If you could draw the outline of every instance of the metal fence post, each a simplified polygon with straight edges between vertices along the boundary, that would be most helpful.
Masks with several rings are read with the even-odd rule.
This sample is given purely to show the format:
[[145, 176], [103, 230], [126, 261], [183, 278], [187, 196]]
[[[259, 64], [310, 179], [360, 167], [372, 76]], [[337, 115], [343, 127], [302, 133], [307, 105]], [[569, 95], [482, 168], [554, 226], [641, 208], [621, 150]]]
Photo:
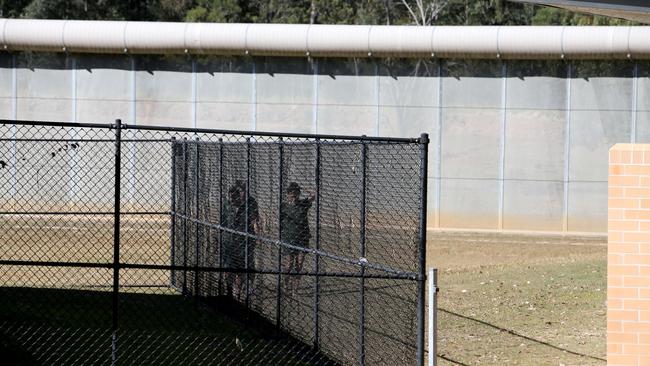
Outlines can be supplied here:
[[[176, 142], [176, 138], [172, 136], [171, 141], [171, 153], [172, 157], [171, 160], [172, 164], [171, 169], [171, 213], [170, 218], [171, 222], [170, 237], [171, 248], [170, 253], [171, 259], [170, 261], [172, 266], [176, 266], [175, 250], [176, 245], [175, 241], [176, 237], [176, 154], [175, 150]], [[176, 285], [176, 270], [171, 270], [171, 285], [174, 286]]]
[[[199, 161], [199, 137], [196, 137], [195, 148], [195, 188], [195, 219], [200, 221], [200, 217], [199, 190], [199, 181], [200, 177], [199, 168], [200, 170]], [[200, 296], [199, 275], [199, 264], [200, 256], [199, 251], [200, 247], [199, 232], [199, 225], [198, 221], [194, 223], [195, 229], [195, 259], [194, 282], [194, 296]]]
[[[17, 142], [18, 127], [15, 123], [11, 125], [12, 146], [11, 151], [12, 151], [11, 172], [10, 196], [12, 200], [16, 200], [16, 194], [18, 190], [17, 183], [18, 185], [17, 154], [18, 149]], [[17, 107], [18, 95], [17, 56], [14, 52], [11, 56], [11, 84], [12, 82], [11, 91], [11, 107], [12, 111], [11, 115], [12, 120], [17, 120]]]
[[365, 366], [365, 265], [364, 261], [366, 253], [366, 171], [367, 149], [365, 141], [362, 141], [361, 146], [361, 197], [360, 220], [360, 292], [360, 330], [359, 340], [360, 346], [360, 365]]
[[187, 140], [184, 137], [183, 146], [183, 183], [183, 229], [182, 250], [183, 260], [183, 273], [182, 294], [186, 296], [187, 290], [187, 227], [188, 223], [187, 221], [188, 207], [187, 201], [188, 197], [187, 192], [188, 168]]
[[418, 271], [419, 275], [418, 284], [418, 302], [417, 317], [418, 315], [417, 359], [418, 365], [424, 365], [425, 331], [425, 305], [426, 257], [426, 249], [427, 221], [426, 217], [427, 213], [427, 179], [428, 151], [429, 137], [427, 133], [422, 133], [420, 139], [420, 192], [419, 253], [419, 266]]
[[[278, 238], [282, 243], [283, 201], [283, 180], [284, 178], [283, 173], [284, 151], [283, 140], [280, 136], [279, 140], [279, 179], [278, 202]], [[276, 284], [277, 288], [276, 299], [276, 327], [278, 331], [281, 329], [281, 315], [282, 277], [282, 246], [278, 245], [277, 260], [278, 260], [277, 267], [277, 277]]]
[[[221, 269], [223, 266], [223, 227], [224, 223], [223, 206], [223, 142], [223, 138], [219, 138], [219, 222], [218, 247], [218, 252], [219, 268]], [[219, 270], [218, 292], [219, 297], [223, 294], [222, 290], [223, 284], [223, 271]]]
[[117, 344], [118, 318], [119, 286], [120, 280], [119, 276], [120, 262], [120, 209], [121, 201], [120, 197], [121, 177], [121, 132], [122, 124], [120, 119], [115, 120], [115, 164], [114, 171], [115, 175], [114, 182], [114, 234], [113, 279], [112, 314], [112, 365], [115, 365], [117, 361]]
[[430, 268], [428, 275], [428, 291], [429, 295], [428, 308], [428, 365], [433, 366], [437, 365], [437, 295], [438, 289], [437, 272], [437, 268]]
[[[320, 176], [321, 162], [320, 139], [316, 138], [316, 152], [315, 175], [315, 184], [316, 188], [315, 195], [315, 216], [316, 221], [315, 234], [315, 247], [316, 251], [320, 251]], [[320, 282], [318, 274], [320, 271], [320, 259], [318, 254], [314, 254], [314, 270], [316, 274], [314, 281], [313, 316], [314, 337], [313, 344], [315, 350], [318, 350], [319, 346], [319, 320]]]
[[250, 276], [249, 269], [250, 244], [250, 240], [249, 236], [250, 232], [249, 228], [250, 224], [250, 183], [251, 157], [251, 141], [250, 137], [246, 137], [246, 164], [245, 207], [245, 231], [246, 235], [245, 240], [245, 271], [246, 269], [245, 278], [245, 305], [246, 309], [249, 309], [250, 303]]

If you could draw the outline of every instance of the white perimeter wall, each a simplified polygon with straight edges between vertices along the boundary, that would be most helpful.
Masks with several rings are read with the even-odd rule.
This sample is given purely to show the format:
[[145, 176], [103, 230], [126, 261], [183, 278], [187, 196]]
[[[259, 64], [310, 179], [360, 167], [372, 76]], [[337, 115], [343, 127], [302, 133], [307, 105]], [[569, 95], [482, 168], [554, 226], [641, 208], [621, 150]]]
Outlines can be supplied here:
[[179, 57], [99, 55], [72, 55], [39, 53], [11, 54], [0, 54], [0, 118], [9, 119], [111, 123], [118, 117], [126, 124], [165, 125], [226, 129], [414, 137], [423, 132], [430, 133], [428, 227], [443, 228], [605, 233], [607, 228], [607, 151], [615, 142], [650, 142], [650, 61], [585, 61], [399, 60], [279, 58]]

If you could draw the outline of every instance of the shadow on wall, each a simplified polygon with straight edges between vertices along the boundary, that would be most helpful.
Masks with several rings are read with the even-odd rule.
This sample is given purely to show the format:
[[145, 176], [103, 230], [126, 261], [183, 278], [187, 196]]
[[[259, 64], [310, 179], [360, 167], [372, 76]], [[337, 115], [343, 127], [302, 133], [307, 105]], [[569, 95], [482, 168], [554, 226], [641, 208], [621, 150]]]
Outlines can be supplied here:
[[[265, 74], [272, 76], [279, 74], [312, 75], [316, 72], [320, 75], [327, 75], [334, 79], [338, 76], [375, 76], [377, 67], [381, 68], [381, 75], [394, 77], [409, 76], [434, 76], [437, 72], [436, 62], [429, 60], [381, 60], [334, 58], [330, 59], [319, 59], [288, 57], [211, 56], [193, 56], [125, 55], [74, 54], [52, 53], [39, 53], [24, 52], [16, 54], [16, 67], [22, 69], [69, 70], [75, 66], [71, 60], [76, 59], [76, 69], [91, 72], [95, 69], [110, 69], [128, 71], [145, 71], [151, 74], [161, 71], [188, 73], [192, 73], [192, 62], [196, 60], [196, 72], [212, 74], [214, 73]], [[12, 69], [12, 54], [4, 54], [0, 59], [0, 68]], [[320, 64], [316, 67], [315, 59]]]
[[[343, 58], [261, 57], [206, 55], [142, 55], [76, 54], [41, 52], [16, 52], [0, 55], [0, 68], [12, 68], [11, 55], [16, 55], [17, 67], [32, 70], [38, 69], [67, 70], [73, 67], [72, 58], [77, 60], [76, 69], [92, 72], [93, 69], [112, 69], [129, 71], [133, 69], [132, 60], [135, 60], [135, 70], [153, 73], [157, 71], [192, 72], [192, 60], [197, 62], [197, 72], [218, 73], [249, 73], [310, 75], [314, 74], [314, 61], [318, 62], [317, 75], [330, 75], [334, 79], [337, 75], [348, 76], [374, 76], [376, 72], [375, 67], [379, 69], [378, 75], [396, 78], [403, 77], [438, 77], [438, 63], [442, 66], [442, 76], [447, 77], [460, 78], [464, 77], [487, 78], [501, 77], [501, 69], [502, 61], [496, 60], [468, 59], [441, 59]], [[585, 79], [606, 77], [633, 78], [634, 63], [627, 61], [575, 61], [535, 60], [507, 60], [511, 70], [507, 76], [523, 79], [527, 77], [548, 77], [567, 78], [566, 65], [571, 64], [573, 68], [571, 77]], [[639, 77], [646, 77], [650, 76], [650, 68], [645, 67]]]

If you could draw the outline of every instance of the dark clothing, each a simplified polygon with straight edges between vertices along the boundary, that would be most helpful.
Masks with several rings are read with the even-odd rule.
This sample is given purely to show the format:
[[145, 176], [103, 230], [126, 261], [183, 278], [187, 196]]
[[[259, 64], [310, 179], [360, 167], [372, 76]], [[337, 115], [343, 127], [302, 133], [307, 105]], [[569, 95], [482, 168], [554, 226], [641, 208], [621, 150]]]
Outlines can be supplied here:
[[[224, 221], [223, 225], [229, 229], [246, 232], [246, 205], [244, 201], [241, 205], [236, 205], [231, 202], [226, 202], [223, 209], [224, 213], [223, 217]], [[253, 197], [249, 197], [248, 204], [248, 213], [249, 217], [248, 221], [249, 233], [254, 233], [254, 222], [258, 220], [259, 216], [257, 200]]]
[[298, 200], [294, 203], [282, 203], [282, 231], [281, 235], [282, 241], [295, 246], [307, 247], [309, 246], [310, 232], [308, 218], [308, 212], [313, 202], [307, 198]]
[[[225, 267], [242, 269], [246, 267], [246, 235], [223, 231], [223, 263]], [[223, 225], [228, 229], [235, 230], [244, 233], [246, 232], [246, 204], [235, 205], [230, 202], [225, 202], [223, 209]], [[252, 197], [250, 197], [248, 207], [249, 220], [248, 221], [248, 233], [255, 235], [253, 223], [258, 220], [259, 216], [257, 201]], [[254, 246], [256, 240], [248, 238], [248, 268], [253, 268]]]

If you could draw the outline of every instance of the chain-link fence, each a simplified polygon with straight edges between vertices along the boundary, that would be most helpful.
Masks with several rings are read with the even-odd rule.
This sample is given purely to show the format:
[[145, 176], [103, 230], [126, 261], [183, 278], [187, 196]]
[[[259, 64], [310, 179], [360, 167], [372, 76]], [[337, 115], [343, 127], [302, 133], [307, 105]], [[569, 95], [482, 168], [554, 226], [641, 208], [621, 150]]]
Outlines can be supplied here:
[[16, 364], [128, 364], [329, 365], [422, 364], [424, 351], [424, 258], [426, 199], [427, 136], [411, 139], [261, 133], [135, 126], [13, 121], [2, 121], [0, 136], [0, 352]]

